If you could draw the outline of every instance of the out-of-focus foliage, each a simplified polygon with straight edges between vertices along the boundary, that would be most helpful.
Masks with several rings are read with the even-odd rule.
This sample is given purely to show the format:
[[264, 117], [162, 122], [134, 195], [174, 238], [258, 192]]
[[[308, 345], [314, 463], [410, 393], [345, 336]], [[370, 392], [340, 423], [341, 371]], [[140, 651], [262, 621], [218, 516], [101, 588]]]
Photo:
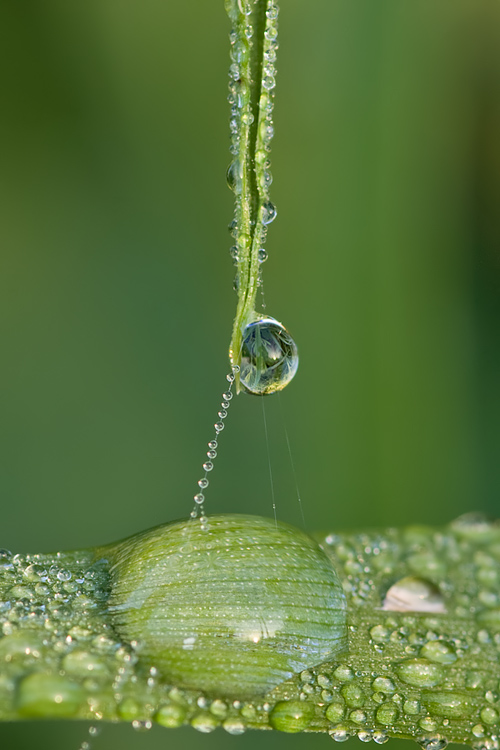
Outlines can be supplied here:
[[[0, 273], [2, 545], [17, 551], [98, 545], [188, 512], [224, 382], [234, 304], [227, 224], [233, 212], [223, 173], [229, 160], [226, 91], [229, 26], [222, 3], [95, 0], [79, 4], [50, 0], [41, 4], [5, 3], [0, 12], [1, 188]], [[265, 274], [268, 310], [286, 322], [299, 346], [301, 363], [297, 378], [282, 396], [265, 400], [278, 515], [285, 521], [301, 524], [283, 426], [286, 420], [308, 528], [401, 525], [412, 521], [439, 524], [474, 508], [498, 515], [500, 427], [500, 347], [500, 7], [485, 0], [418, 1], [283, 0], [271, 194], [280, 214], [270, 229]], [[272, 514], [261, 404], [242, 395], [231, 408], [208, 498], [208, 511]], [[168, 739], [160, 729], [142, 735], [114, 726], [95, 740], [95, 750], [115, 743], [126, 749], [164, 747], [166, 741], [202, 748], [254, 745], [255, 737], [203, 736], [186, 729]], [[85, 735], [81, 726], [2, 726], [0, 736], [7, 747], [76, 748]], [[289, 748], [328, 745], [328, 738], [259, 736], [258, 743]]]

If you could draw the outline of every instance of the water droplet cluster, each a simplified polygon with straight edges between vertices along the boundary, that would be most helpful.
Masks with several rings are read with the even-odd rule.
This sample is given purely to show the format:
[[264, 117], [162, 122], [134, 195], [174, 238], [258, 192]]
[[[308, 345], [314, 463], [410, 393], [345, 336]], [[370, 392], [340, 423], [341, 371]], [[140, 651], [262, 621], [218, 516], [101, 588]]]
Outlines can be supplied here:
[[449, 741], [463, 742], [477, 749], [495, 750], [499, 747], [500, 719], [500, 525], [476, 514], [462, 517], [443, 530], [412, 526], [404, 531], [390, 530], [383, 535], [328, 536], [323, 540], [340, 574], [349, 603], [349, 654], [342, 666], [331, 672], [323, 665], [322, 670], [333, 682], [326, 692], [313, 680], [314, 690], [327, 704], [324, 716], [332, 722], [331, 735], [338, 742], [356, 734], [362, 740], [382, 741], [389, 735], [413, 737], [424, 750], [442, 750]]
[[13, 555], [4, 550], [0, 554], [0, 691], [3, 707], [7, 707], [5, 718], [27, 717], [100, 719], [103, 715], [103, 687], [112, 687], [118, 694], [122, 683], [130, 677], [137, 659], [132, 645], [118, 641], [106, 616], [105, 608], [109, 587], [107, 565], [90, 550], [72, 553]]

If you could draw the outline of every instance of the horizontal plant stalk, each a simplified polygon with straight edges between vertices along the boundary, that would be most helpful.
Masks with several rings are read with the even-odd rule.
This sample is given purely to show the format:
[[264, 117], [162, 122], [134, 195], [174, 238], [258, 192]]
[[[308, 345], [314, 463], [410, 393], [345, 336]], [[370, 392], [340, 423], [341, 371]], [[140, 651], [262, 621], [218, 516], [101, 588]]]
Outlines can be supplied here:
[[[168, 728], [188, 724], [205, 733], [221, 726], [234, 735], [249, 729], [273, 729], [285, 731], [328, 732], [341, 741], [352, 735], [382, 743], [389, 737], [412, 738], [430, 750], [440, 750], [448, 740], [490, 750], [497, 748], [500, 725], [500, 525], [470, 514], [441, 529], [423, 527], [315, 535], [340, 577], [347, 599], [348, 645], [334, 660], [301, 672], [264, 695], [231, 699], [206, 691], [182, 688], [160, 674], [153, 657], [141, 655], [141, 643], [118, 637], [109, 603], [113, 596], [113, 568], [125, 543], [75, 552], [17, 555], [2, 551], [0, 559], [0, 719], [9, 721], [30, 718], [89, 719], [93, 721], [156, 722]], [[130, 565], [141, 565], [140, 544]]]

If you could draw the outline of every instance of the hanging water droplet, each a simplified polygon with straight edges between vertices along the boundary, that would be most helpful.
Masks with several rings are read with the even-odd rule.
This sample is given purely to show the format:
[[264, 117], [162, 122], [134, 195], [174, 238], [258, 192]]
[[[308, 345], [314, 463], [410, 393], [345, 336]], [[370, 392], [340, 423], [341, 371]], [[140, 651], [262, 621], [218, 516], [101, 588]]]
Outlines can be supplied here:
[[258, 253], [259, 262], [261, 262], [262, 263], [266, 261], [268, 257], [267, 251], [263, 248], [261, 248]]
[[216, 458], [217, 456], [217, 452], [214, 450], [209, 450], [207, 453], [207, 457], [212, 460]]
[[221, 420], [220, 422], [217, 422], [214, 426], [215, 430], [217, 433], [221, 432], [224, 428], [224, 424]]
[[262, 223], [265, 225], [270, 224], [276, 217], [277, 213], [276, 209], [274, 205], [271, 201], [268, 201], [263, 204], [262, 209]]
[[215, 450], [218, 446], [218, 444], [216, 440], [212, 440], [208, 442], [208, 446], [210, 450]]
[[209, 483], [208, 479], [205, 477], [203, 478], [202, 478], [198, 481], [198, 485], [201, 489], [205, 489], [208, 487]]
[[199, 505], [203, 503], [205, 498], [203, 494], [204, 493], [199, 493], [194, 496], [194, 501]]
[[203, 464], [203, 469], [208, 472], [209, 470], [210, 472], [213, 468], [213, 463], [210, 461], [208, 461]]
[[295, 343], [284, 326], [273, 318], [266, 317], [247, 325], [243, 333], [243, 339], [241, 351], [241, 369], [240, 380], [245, 389], [250, 393], [257, 395], [267, 395], [281, 390], [293, 379], [298, 367], [298, 351]]
[[229, 188], [236, 194], [241, 193], [242, 187], [242, 176], [240, 170], [240, 165], [238, 161], [233, 161], [227, 169], [226, 174], [226, 180]]

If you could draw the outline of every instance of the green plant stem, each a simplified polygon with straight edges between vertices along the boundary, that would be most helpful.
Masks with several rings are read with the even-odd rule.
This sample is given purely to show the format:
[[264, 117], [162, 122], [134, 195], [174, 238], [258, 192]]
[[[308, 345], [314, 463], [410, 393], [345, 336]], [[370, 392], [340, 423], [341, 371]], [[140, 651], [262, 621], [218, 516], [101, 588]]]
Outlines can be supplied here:
[[[266, 236], [266, 208], [269, 204], [267, 160], [272, 132], [272, 118], [274, 75], [274, 61], [277, 29], [275, 17], [268, 18], [269, 9], [277, 8], [272, 0], [259, 0], [255, 3], [248, 0], [231, 0], [225, 5], [232, 23], [231, 44], [230, 92], [232, 141], [231, 148], [234, 159], [228, 170], [228, 182], [235, 194], [235, 216], [233, 232], [235, 239], [235, 258], [237, 265], [237, 306], [229, 352], [231, 365], [240, 365], [242, 332], [254, 316], [259, 276], [259, 254]], [[237, 374], [235, 390], [239, 391], [239, 378]], [[268, 88], [263, 85], [265, 78]]]
[[[467, 516], [442, 529], [425, 527], [317, 535], [343, 582], [348, 604], [348, 648], [331, 663], [322, 664], [281, 684], [266, 695], [235, 703], [195, 690], [184, 690], [159, 676], [152, 659], [141, 658], [141, 644], [118, 639], [107, 603], [111, 592], [113, 566], [123, 542], [105, 548], [45, 555], [2, 555], [0, 569], [0, 664], [0, 720], [42, 717], [145, 722], [153, 720], [170, 727], [188, 723], [204, 732], [221, 725], [234, 734], [249, 728], [328, 732], [340, 740], [352, 734], [382, 742], [388, 737], [414, 738], [425, 748], [442, 748], [447, 740], [496, 749], [500, 727], [500, 526]], [[414, 599], [409, 611], [397, 611], [386, 592], [399, 580], [402, 587], [409, 577], [428, 586], [436, 598]]]

